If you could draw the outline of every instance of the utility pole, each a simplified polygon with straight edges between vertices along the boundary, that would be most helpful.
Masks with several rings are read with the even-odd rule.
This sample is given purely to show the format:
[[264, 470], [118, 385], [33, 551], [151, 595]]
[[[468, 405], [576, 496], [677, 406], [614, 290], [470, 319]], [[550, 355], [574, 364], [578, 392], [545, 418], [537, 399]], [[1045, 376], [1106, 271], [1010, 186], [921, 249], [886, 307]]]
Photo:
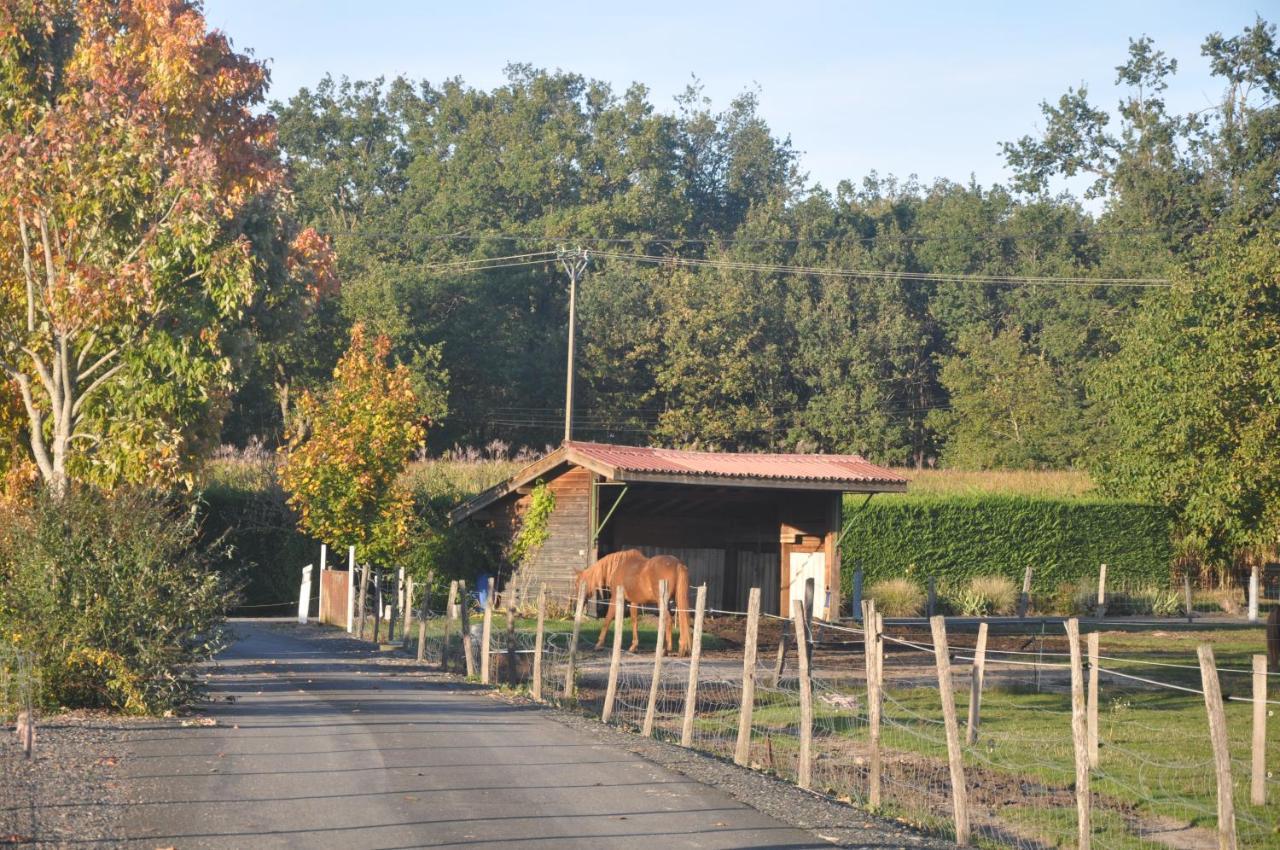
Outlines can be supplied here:
[[573, 405], [575, 346], [576, 326], [576, 291], [579, 278], [585, 271], [589, 262], [589, 254], [587, 250], [579, 248], [571, 252], [562, 249], [558, 254], [558, 258], [568, 274], [570, 282], [569, 301], [568, 334], [564, 442], [572, 440], [572, 427]]

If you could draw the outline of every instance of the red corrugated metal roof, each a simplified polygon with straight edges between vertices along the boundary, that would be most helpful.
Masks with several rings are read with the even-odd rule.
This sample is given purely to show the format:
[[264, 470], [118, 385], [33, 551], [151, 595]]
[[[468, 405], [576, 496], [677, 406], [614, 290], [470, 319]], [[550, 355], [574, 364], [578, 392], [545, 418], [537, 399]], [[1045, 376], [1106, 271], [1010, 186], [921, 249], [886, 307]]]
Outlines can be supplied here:
[[739, 478], [764, 478], [784, 480], [860, 483], [906, 483], [906, 479], [857, 455], [801, 454], [754, 454], [690, 451], [614, 445], [574, 441], [566, 443], [566, 447], [609, 467], [633, 472], [674, 474], [694, 476]]

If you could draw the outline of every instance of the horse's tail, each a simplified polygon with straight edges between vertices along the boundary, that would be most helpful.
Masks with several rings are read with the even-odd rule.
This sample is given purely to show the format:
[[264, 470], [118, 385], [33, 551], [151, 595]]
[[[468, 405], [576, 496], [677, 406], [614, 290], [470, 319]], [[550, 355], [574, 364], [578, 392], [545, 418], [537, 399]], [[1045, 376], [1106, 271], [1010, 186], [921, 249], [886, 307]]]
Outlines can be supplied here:
[[678, 618], [680, 635], [678, 649], [680, 655], [685, 655], [689, 652], [691, 640], [689, 618], [689, 576], [687, 567], [683, 563], [677, 562], [674, 595]]

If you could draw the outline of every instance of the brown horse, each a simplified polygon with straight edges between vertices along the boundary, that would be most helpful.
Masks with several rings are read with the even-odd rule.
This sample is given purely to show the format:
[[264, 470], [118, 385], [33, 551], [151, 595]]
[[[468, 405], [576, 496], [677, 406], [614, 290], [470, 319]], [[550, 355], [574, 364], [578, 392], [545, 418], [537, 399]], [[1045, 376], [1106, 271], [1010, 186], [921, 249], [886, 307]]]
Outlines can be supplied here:
[[[690, 634], [688, 611], [688, 570], [678, 559], [664, 554], [649, 558], [638, 550], [629, 549], [607, 555], [577, 574], [576, 583], [590, 594], [601, 588], [613, 590], [622, 585], [624, 591], [623, 605], [630, 602], [633, 632], [631, 652], [638, 650], [638, 607], [642, 604], [666, 605], [674, 596], [680, 625], [679, 654], [684, 655], [689, 652]], [[619, 604], [611, 604], [604, 620], [596, 646], [602, 646]], [[665, 647], [670, 652], [672, 645], [672, 621], [668, 617], [665, 635]], [[666, 580], [667, 597], [659, 599], [660, 582]]]

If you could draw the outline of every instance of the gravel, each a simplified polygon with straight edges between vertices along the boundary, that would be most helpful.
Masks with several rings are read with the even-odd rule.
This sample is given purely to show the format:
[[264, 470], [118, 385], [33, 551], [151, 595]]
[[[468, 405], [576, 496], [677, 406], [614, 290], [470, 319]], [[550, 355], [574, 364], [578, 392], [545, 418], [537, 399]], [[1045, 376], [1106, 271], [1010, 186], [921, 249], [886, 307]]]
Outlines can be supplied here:
[[113, 776], [123, 753], [123, 743], [126, 732], [148, 721], [122, 718], [99, 713], [74, 712], [38, 719], [34, 758], [25, 758], [10, 727], [0, 727], [0, 846], [62, 847], [74, 842], [77, 847], [114, 846], [121, 838], [121, 795]]

